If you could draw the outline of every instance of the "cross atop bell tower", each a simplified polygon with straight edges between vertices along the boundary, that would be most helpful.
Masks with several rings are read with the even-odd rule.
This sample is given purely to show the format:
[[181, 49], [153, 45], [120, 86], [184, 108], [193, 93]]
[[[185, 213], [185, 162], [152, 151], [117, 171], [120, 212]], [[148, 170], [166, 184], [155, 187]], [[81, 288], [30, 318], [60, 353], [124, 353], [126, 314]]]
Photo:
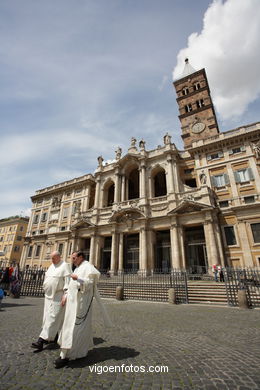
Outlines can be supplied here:
[[206, 73], [204, 68], [197, 71], [189, 64], [189, 60], [186, 58], [183, 72], [181, 78], [177, 80], [173, 83], [177, 94], [177, 101], [179, 108], [179, 118], [181, 123], [182, 135], [185, 149], [192, 147], [192, 142], [210, 137], [218, 134], [219, 132], [217, 120], [211, 97]]

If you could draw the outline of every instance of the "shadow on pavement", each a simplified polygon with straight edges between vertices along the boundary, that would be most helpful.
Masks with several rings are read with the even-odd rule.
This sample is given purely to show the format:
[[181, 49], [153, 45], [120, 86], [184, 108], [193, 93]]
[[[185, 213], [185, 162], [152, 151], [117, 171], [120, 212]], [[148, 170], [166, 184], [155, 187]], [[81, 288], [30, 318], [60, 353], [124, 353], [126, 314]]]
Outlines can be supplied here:
[[121, 361], [119, 360], [135, 357], [141, 353], [132, 348], [121, 347], [117, 346], [111, 346], [109, 347], [104, 347], [96, 348], [90, 351], [89, 351], [88, 355], [84, 358], [73, 360], [68, 362], [67, 366], [74, 368], [80, 368], [93, 365], [99, 363], [109, 360], [113, 359], [114, 360]]

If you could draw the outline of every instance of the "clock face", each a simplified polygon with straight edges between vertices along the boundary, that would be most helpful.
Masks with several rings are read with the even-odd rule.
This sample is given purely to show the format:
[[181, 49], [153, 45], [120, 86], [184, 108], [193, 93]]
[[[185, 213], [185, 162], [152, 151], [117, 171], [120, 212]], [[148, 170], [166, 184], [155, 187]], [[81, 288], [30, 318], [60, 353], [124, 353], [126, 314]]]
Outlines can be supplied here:
[[194, 133], [198, 133], [202, 132], [205, 128], [205, 124], [201, 122], [197, 122], [193, 124], [192, 127], [192, 132]]

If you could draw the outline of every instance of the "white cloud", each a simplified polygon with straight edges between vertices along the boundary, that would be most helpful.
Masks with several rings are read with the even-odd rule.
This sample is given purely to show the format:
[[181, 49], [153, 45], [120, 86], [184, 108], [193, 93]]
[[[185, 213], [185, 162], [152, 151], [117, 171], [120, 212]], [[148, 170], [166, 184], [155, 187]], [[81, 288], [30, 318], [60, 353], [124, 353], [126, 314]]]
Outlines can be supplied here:
[[197, 70], [202, 68], [206, 68], [207, 73], [215, 106], [222, 119], [229, 119], [240, 117], [246, 110], [249, 104], [256, 100], [260, 93], [260, 80], [259, 76], [260, 62], [260, 0], [228, 0], [224, 2], [221, 0], [215, 0], [209, 7], [204, 16], [203, 30], [199, 33], [194, 33], [189, 36], [187, 47], [181, 50], [178, 55], [178, 61], [173, 73], [174, 80], [181, 76], [184, 66], [184, 59], [188, 57], [192, 66]]

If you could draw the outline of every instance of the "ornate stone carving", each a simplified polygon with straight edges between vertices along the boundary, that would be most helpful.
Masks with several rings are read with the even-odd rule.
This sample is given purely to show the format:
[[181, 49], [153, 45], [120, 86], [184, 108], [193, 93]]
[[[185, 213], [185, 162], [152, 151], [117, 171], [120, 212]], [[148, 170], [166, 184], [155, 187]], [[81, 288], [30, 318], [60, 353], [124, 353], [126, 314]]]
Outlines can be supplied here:
[[256, 142], [258, 143], [252, 143], [252, 149], [256, 157], [256, 158], [260, 158], [260, 141]]
[[102, 168], [101, 167], [103, 166], [103, 162], [104, 160], [102, 156], [98, 156], [97, 161], [98, 159], [98, 167]]
[[202, 185], [206, 184], [207, 180], [207, 177], [204, 171], [205, 170], [202, 170], [199, 176], [200, 182]]
[[145, 150], [145, 142], [142, 138], [142, 140], [140, 140], [139, 145], [140, 150]]
[[122, 148], [118, 146], [116, 150], [115, 149], [116, 156], [116, 160], [119, 160], [121, 158], [122, 152]]
[[168, 145], [171, 144], [171, 137], [168, 133], [168, 131], [163, 138], [164, 144], [164, 145]]

